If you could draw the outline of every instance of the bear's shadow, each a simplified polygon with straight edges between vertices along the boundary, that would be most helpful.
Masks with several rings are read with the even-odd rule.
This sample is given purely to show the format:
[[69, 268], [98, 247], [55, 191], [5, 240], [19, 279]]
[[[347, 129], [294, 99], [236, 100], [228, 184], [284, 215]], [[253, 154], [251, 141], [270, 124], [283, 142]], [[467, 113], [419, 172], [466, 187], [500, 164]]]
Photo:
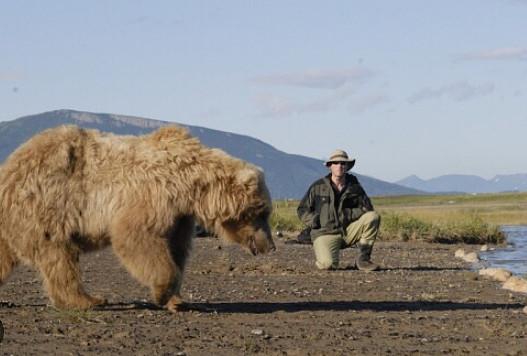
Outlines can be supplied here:
[[[353, 301], [332, 301], [324, 302], [316, 301], [311, 302], [308, 301], [304, 302], [235, 302], [229, 303], [225, 302], [213, 303], [185, 303], [179, 306], [178, 312], [192, 312], [226, 314], [269, 314], [277, 312], [283, 312], [292, 313], [305, 311], [310, 312], [341, 311], [368, 311], [382, 312], [405, 311], [415, 312], [420, 311], [445, 311], [468, 310], [522, 309], [524, 306], [518, 303], [514, 304], [506, 303], [481, 303], [442, 301], [385, 301], [375, 302]], [[104, 311], [147, 310], [166, 310], [152, 303], [140, 302], [129, 303], [107, 304], [98, 309]]]

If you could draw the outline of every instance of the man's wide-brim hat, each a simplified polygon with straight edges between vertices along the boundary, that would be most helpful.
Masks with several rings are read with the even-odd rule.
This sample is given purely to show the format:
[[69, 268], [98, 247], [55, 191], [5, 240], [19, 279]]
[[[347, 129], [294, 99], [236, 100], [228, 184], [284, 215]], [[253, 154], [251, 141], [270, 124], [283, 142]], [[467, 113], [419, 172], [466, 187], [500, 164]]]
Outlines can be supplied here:
[[345, 151], [339, 149], [332, 152], [330, 158], [324, 164], [329, 167], [332, 163], [341, 162], [346, 162], [347, 164], [346, 168], [349, 170], [353, 167], [355, 163], [355, 159], [350, 159], [348, 155]]

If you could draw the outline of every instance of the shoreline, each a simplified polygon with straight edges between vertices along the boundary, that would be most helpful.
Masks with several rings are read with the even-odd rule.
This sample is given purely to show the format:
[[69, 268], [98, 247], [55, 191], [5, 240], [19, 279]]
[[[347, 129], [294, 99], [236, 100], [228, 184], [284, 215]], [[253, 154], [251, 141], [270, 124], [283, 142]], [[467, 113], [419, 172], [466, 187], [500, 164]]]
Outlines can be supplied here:
[[365, 273], [353, 268], [355, 249], [342, 250], [340, 269], [335, 271], [317, 271], [314, 265], [312, 246], [286, 244], [284, 238], [276, 239], [277, 251], [265, 256], [252, 257], [238, 246], [228, 246], [213, 238], [198, 238], [195, 242], [183, 287], [183, 298], [189, 303], [186, 310], [174, 314], [154, 307], [148, 289], [137, 282], [122, 268], [109, 249], [81, 256], [85, 285], [90, 293], [103, 295], [110, 303], [94, 311], [73, 313], [55, 310], [49, 306], [38, 276], [31, 268], [19, 265], [0, 289], [0, 317], [6, 331], [0, 350], [7, 355], [77, 354], [88, 355], [147, 355], [158, 354], [188, 356], [221, 354], [238, 356], [253, 355], [318, 355], [467, 355], [526, 355], [527, 335], [527, 295], [503, 289], [501, 283], [480, 275], [466, 262], [455, 257], [455, 250], [462, 248], [468, 252], [477, 252], [479, 245], [446, 245], [417, 242], [377, 242], [372, 258], [384, 268], [380, 272]]
[[527, 278], [527, 226], [514, 226], [508, 225], [499, 227], [505, 233], [507, 238], [503, 247], [500, 245], [495, 248], [490, 248], [486, 251], [482, 248], [480, 256], [490, 267], [499, 268], [503, 268], [507, 270], [517, 277]]
[[[481, 260], [478, 252], [474, 251], [467, 253], [461, 248], [456, 250], [454, 256], [464, 261], [472, 266], [478, 273], [478, 275], [490, 278], [492, 281], [501, 283], [502, 288], [506, 290], [523, 294], [527, 296], [527, 279], [514, 273], [507, 269], [498, 267], [487, 267], [489, 264], [487, 260]], [[486, 252], [488, 248], [486, 244], [479, 249], [480, 252]], [[527, 306], [524, 310], [527, 315]]]

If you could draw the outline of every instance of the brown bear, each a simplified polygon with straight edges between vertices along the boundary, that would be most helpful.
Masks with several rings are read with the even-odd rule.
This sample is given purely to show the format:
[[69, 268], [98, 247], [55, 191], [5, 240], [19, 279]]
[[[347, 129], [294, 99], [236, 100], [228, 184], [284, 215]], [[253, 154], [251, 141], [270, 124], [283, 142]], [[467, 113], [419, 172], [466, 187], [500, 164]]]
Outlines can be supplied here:
[[195, 220], [227, 241], [239, 243], [254, 255], [274, 249], [269, 222], [272, 205], [262, 170], [220, 150], [207, 147], [183, 128], [172, 125], [143, 136], [122, 136], [70, 126], [57, 127], [38, 134], [22, 145], [0, 167], [0, 285], [19, 261], [35, 266], [40, 272], [53, 306], [60, 308], [88, 309], [103, 303], [103, 299], [90, 296], [82, 288], [78, 254], [111, 245], [116, 255], [132, 275], [152, 289], [156, 304], [175, 311], [181, 302], [180, 293], [183, 276], [195, 231]]

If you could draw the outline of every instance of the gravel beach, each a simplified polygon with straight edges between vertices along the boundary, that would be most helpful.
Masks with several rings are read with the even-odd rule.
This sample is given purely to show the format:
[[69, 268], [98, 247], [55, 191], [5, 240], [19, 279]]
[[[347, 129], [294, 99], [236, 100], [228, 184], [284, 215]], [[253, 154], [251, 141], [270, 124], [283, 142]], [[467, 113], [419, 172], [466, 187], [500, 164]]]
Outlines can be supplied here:
[[314, 356], [333, 355], [527, 355], [527, 295], [503, 290], [501, 284], [479, 275], [472, 265], [454, 257], [455, 250], [478, 251], [478, 246], [432, 244], [413, 242], [377, 242], [372, 259], [382, 265], [382, 271], [367, 273], [354, 269], [354, 249], [342, 250], [341, 269], [334, 271], [318, 271], [314, 266], [311, 246], [286, 243], [286, 238], [276, 239], [277, 250], [265, 256], [252, 257], [238, 246], [225, 245], [215, 238], [197, 238], [195, 242], [183, 288], [183, 297], [189, 303], [176, 313], [154, 307], [149, 289], [136, 282], [121, 266], [110, 249], [82, 256], [85, 286], [90, 293], [106, 297], [109, 304], [92, 311], [61, 311], [51, 308], [34, 269], [19, 265], [0, 289], [0, 318], [6, 331], [0, 346], [0, 355], [177, 355], [181, 356], [240, 355]]

